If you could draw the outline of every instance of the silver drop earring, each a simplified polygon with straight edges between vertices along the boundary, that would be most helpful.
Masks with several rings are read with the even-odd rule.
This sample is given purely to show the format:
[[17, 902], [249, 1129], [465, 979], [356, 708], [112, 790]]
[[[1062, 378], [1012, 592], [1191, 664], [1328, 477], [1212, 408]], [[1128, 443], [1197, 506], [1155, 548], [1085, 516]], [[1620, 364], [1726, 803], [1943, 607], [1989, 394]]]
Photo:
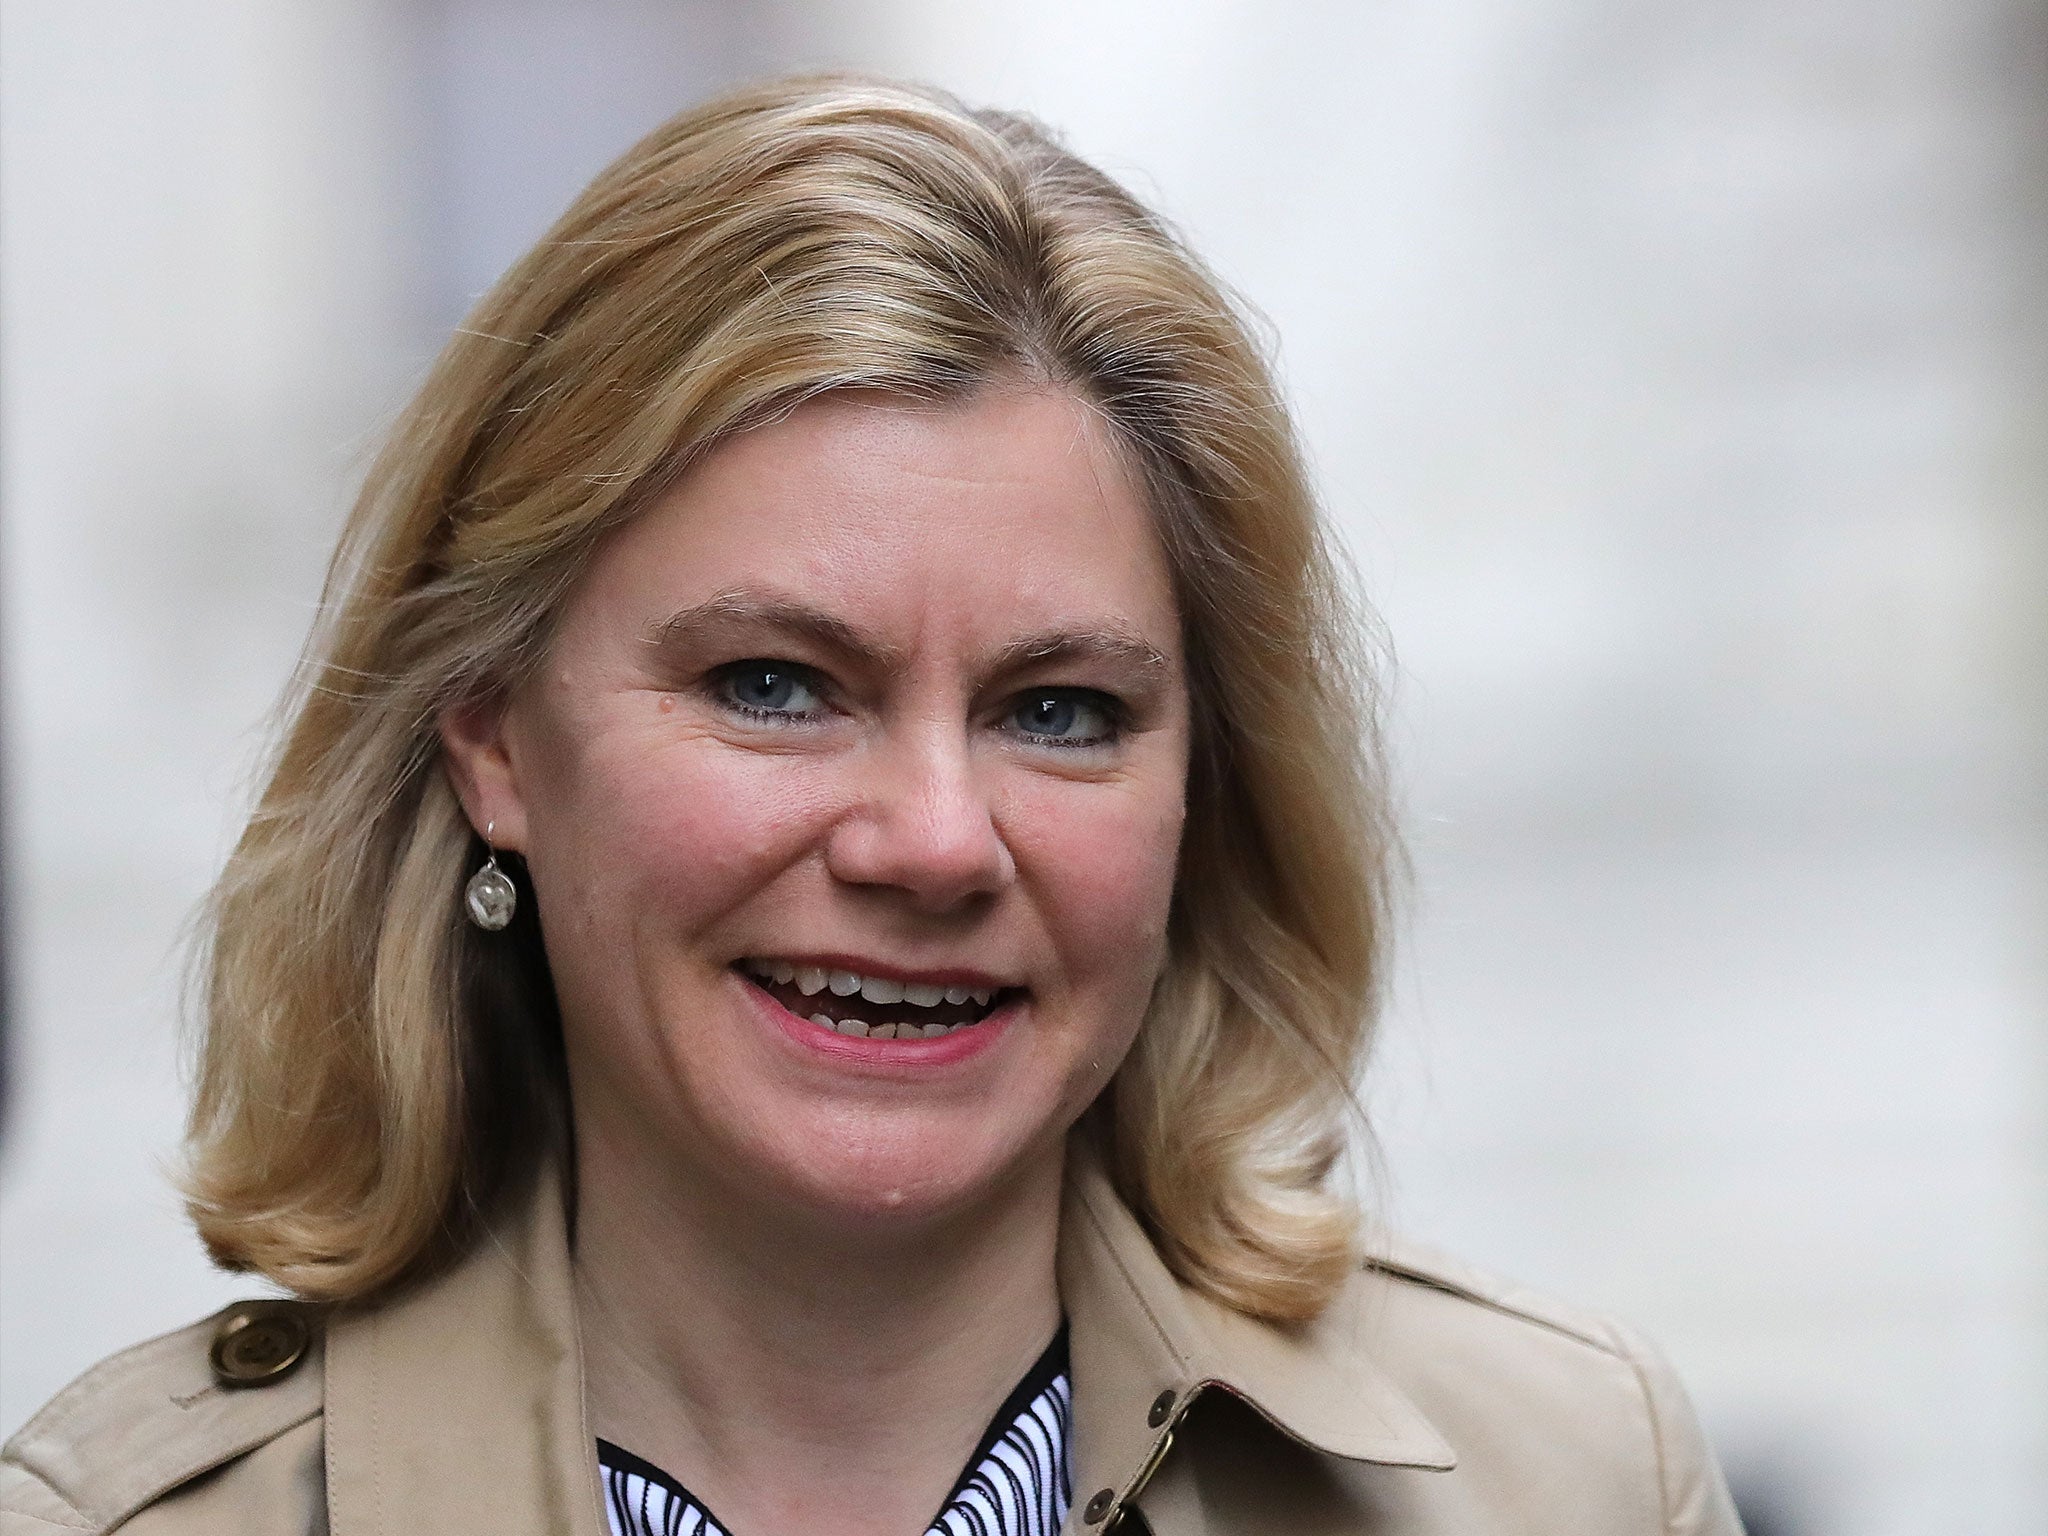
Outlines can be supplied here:
[[481, 930], [502, 931], [510, 922], [516, 909], [517, 893], [514, 883], [497, 863], [491, 842], [495, 821], [488, 824], [484, 835], [489, 853], [485, 864], [472, 875], [465, 888], [465, 907], [469, 921]]

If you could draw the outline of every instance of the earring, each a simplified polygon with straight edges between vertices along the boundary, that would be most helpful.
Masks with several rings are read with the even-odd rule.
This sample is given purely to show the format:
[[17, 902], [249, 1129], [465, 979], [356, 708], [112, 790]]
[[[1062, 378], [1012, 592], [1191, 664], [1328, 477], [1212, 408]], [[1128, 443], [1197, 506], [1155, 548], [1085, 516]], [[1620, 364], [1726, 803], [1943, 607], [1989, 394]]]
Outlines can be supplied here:
[[[465, 907], [470, 922], [480, 929], [491, 931], [503, 930], [510, 922], [516, 909], [517, 893], [513, 880], [496, 864], [495, 848], [491, 848], [485, 864], [472, 875], [465, 888]], [[487, 824], [485, 839], [489, 848], [495, 825], [494, 821]]]

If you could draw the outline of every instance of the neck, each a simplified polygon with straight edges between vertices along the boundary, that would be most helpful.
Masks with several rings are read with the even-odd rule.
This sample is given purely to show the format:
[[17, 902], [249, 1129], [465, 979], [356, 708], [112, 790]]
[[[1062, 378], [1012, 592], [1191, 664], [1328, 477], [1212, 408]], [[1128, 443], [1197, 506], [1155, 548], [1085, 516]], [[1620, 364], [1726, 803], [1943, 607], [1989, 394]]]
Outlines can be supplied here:
[[903, 1536], [926, 1529], [998, 1406], [1050, 1340], [1060, 1317], [1054, 1269], [1061, 1173], [1056, 1159], [967, 1213], [869, 1231], [786, 1209], [668, 1170], [656, 1171], [596, 1127], [579, 1138], [575, 1260], [590, 1412], [596, 1433], [667, 1469], [739, 1536], [800, 1529], [826, 1536]]

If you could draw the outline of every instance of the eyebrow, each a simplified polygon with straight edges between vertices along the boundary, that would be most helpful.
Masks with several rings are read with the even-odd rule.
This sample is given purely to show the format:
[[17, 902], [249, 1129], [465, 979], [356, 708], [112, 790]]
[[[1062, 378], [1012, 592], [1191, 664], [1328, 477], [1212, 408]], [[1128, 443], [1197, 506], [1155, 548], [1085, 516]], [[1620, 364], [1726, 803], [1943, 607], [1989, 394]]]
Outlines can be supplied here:
[[773, 631], [801, 636], [824, 648], [852, 656], [885, 668], [899, 668], [906, 661], [901, 650], [841, 619], [806, 605], [739, 589], [718, 594], [704, 602], [682, 610], [650, 628], [647, 638], [657, 648], [667, 650], [682, 646], [704, 634], [725, 629]]
[[[857, 626], [808, 605], [744, 589], [734, 589], [680, 611], [650, 628], [647, 639], [663, 651], [682, 647], [706, 634], [729, 629], [787, 633], [884, 670], [902, 670], [909, 660], [905, 652]], [[1017, 639], [1002, 646], [989, 661], [989, 676], [994, 677], [1033, 666], [1094, 662], [1148, 677], [1170, 675], [1171, 664], [1166, 654], [1125, 623], [1114, 621], [1097, 627], [1073, 631], [1050, 631]]]
[[1018, 640], [1002, 647], [996, 654], [991, 672], [998, 674], [1034, 665], [1088, 662], [1107, 664], [1125, 670], [1165, 676], [1171, 667], [1167, 656], [1133, 629], [1117, 624], [1097, 629], [1075, 632], [1054, 632]]

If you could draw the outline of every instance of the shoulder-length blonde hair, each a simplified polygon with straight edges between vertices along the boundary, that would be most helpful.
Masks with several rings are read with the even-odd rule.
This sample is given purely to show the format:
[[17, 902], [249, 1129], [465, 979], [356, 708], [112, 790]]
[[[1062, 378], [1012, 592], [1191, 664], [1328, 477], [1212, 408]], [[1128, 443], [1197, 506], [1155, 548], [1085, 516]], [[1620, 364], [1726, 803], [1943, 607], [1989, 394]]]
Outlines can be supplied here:
[[1033, 123], [899, 85], [835, 77], [766, 83], [681, 115], [626, 152], [492, 290], [449, 344], [368, 479], [331, 568], [323, 612], [265, 790], [212, 896], [203, 962], [204, 1030], [187, 1181], [191, 1212], [213, 1257], [314, 1298], [362, 1300], [463, 1251], [481, 1213], [567, 1135], [559, 1020], [530, 900], [505, 934], [479, 934], [459, 918], [462, 885], [482, 853], [445, 776], [435, 724], [444, 707], [516, 685], [547, 646], [552, 618], [594, 547], [720, 439], [818, 392], [851, 386], [947, 400], [1019, 372], [1077, 392], [1110, 421], [1147, 484], [1183, 615], [1196, 732], [1168, 965], [1139, 1038], [1089, 1125], [1106, 1140], [1115, 1180], [1184, 1281], [1253, 1316], [1302, 1319], [1324, 1306], [1350, 1265], [1357, 1213], [1330, 1183], [1375, 1010], [1390, 849], [1357, 624], [1334, 570], [1283, 406], [1258, 346], [1229, 298], [1157, 217]]

